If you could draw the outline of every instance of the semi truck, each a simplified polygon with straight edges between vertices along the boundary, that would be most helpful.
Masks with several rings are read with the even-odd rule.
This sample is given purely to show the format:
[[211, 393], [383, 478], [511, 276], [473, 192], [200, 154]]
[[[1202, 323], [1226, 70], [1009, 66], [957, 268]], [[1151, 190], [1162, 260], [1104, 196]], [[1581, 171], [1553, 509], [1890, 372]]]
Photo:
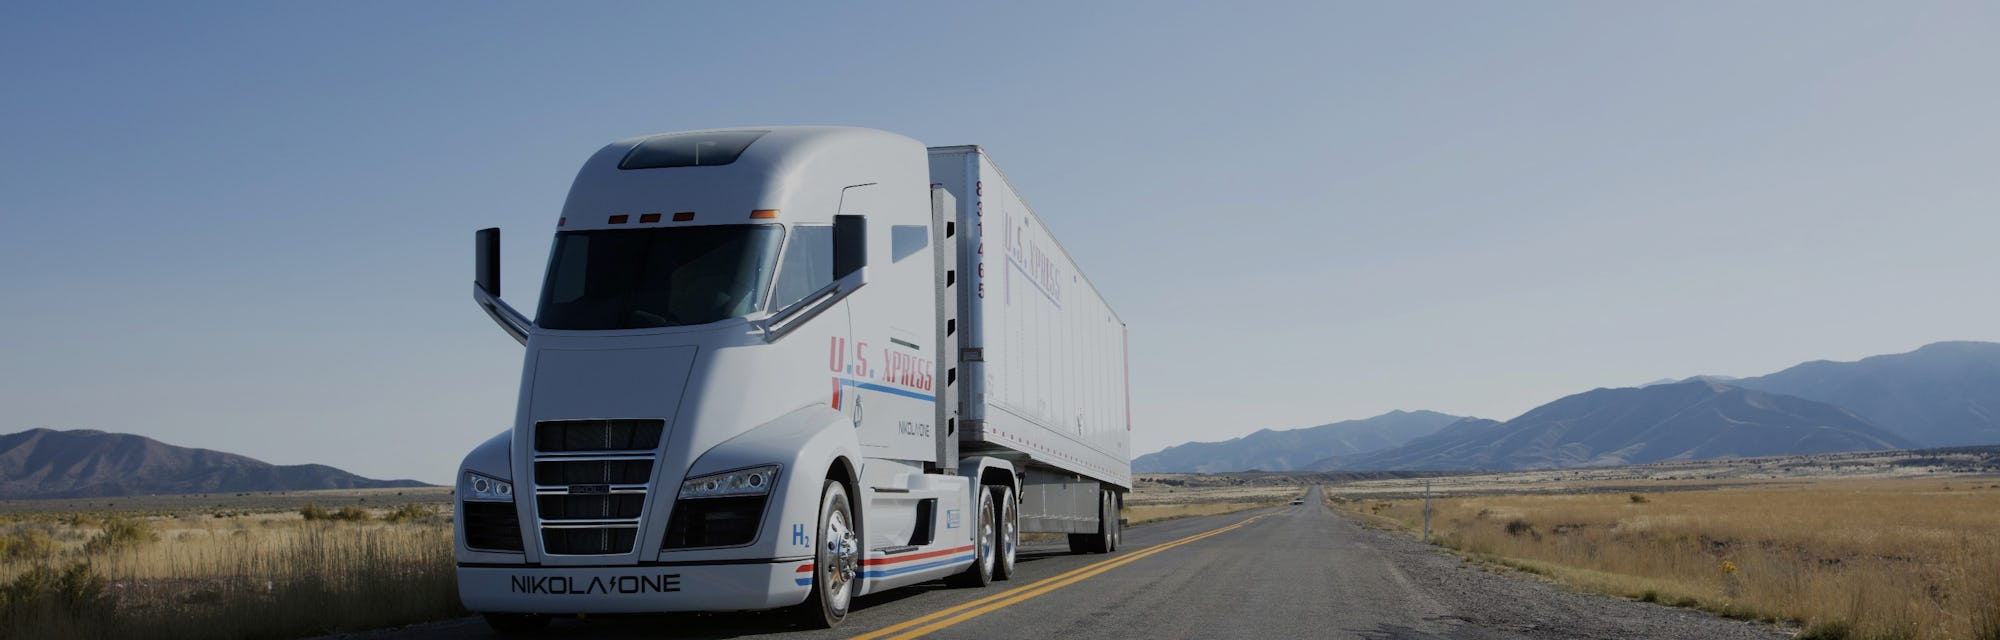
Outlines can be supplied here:
[[1073, 553], [1109, 553], [1119, 546], [1122, 497], [1131, 488], [1126, 327], [980, 146], [935, 147], [885, 131], [845, 127], [762, 127], [673, 133], [613, 141], [583, 163], [560, 212], [533, 319], [501, 299], [499, 229], [477, 231], [474, 301], [525, 350], [514, 423], [463, 458], [455, 493], [455, 559], [461, 601], [500, 631], [532, 630], [564, 615], [696, 611], [788, 610], [809, 627], [838, 626], [856, 597], [935, 579], [970, 588], [1013, 577], [1022, 532], [1065, 533]]

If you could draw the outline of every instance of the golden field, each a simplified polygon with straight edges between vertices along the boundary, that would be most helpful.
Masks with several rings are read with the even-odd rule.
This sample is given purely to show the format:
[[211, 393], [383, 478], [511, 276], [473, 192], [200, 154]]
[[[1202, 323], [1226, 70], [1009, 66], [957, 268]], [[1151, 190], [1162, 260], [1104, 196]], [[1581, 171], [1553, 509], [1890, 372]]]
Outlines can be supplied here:
[[1137, 477], [1133, 491], [1126, 495], [1121, 513], [1129, 525], [1176, 518], [1222, 514], [1262, 507], [1281, 505], [1304, 495], [1304, 488], [1295, 484], [1266, 484], [1241, 481], [1234, 476], [1220, 475], [1208, 476], [1188, 474], [1148, 474]]
[[0, 637], [128, 638], [257, 638], [290, 637], [375, 628], [463, 614], [456, 599], [448, 512], [435, 505], [413, 504], [387, 509], [305, 507], [294, 511], [216, 509], [165, 514], [137, 512], [37, 513], [10, 516], [0, 527]]
[[[2000, 639], [2000, 477], [1777, 480], [1702, 488], [1670, 482], [1651, 492], [1623, 483], [1620, 492], [1592, 492], [1586, 485], [1564, 494], [1488, 494], [1434, 498], [1431, 525], [1434, 542], [1472, 556], [1542, 574], [1583, 589], [1674, 605], [1697, 607], [1727, 616], [1793, 621], [1803, 626], [1802, 638]], [[1382, 499], [1329, 486], [1327, 496], [1331, 505], [1416, 534], [1423, 522], [1422, 499]]]

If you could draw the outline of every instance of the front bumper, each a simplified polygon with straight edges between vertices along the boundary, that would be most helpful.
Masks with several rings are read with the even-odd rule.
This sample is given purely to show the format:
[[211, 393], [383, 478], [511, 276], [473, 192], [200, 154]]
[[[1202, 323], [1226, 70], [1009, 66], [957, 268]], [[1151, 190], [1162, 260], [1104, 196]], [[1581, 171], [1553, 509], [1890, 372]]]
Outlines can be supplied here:
[[483, 565], [460, 565], [457, 571], [459, 595], [464, 606], [473, 612], [556, 614], [758, 610], [779, 608], [803, 603], [809, 593], [813, 572], [810, 558], [746, 563], [660, 565], [620, 567], [570, 567]]

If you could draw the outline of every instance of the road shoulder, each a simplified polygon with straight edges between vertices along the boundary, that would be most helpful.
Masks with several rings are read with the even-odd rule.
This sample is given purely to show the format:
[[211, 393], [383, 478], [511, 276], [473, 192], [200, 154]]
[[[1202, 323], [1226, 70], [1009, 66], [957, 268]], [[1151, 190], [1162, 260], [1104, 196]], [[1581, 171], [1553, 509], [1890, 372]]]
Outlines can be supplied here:
[[1792, 631], [1773, 624], [1725, 619], [1704, 612], [1573, 591], [1543, 577], [1505, 567], [1472, 561], [1399, 533], [1368, 526], [1347, 515], [1334, 511], [1354, 542], [1379, 552], [1414, 588], [1438, 602], [1448, 603], [1452, 620], [1460, 626], [1491, 631], [1509, 632], [1539, 639], [1684, 638], [1771, 640], [1793, 637]]

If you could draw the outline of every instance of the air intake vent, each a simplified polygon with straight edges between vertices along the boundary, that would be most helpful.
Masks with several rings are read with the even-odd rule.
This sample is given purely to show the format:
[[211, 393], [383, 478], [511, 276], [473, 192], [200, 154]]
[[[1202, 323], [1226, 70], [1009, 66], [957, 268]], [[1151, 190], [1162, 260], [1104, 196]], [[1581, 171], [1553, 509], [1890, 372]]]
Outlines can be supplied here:
[[636, 527], [555, 528], [546, 527], [541, 530], [545, 552], [551, 554], [584, 555], [624, 554], [631, 552], [636, 535]]
[[679, 549], [707, 547], [739, 546], [751, 543], [756, 539], [766, 503], [767, 496], [694, 499], [679, 501], [675, 504], [667, 533], [662, 542], [662, 549]]
[[467, 502], [462, 506], [467, 547], [480, 550], [518, 552], [524, 549], [515, 505], [510, 503]]
[[537, 423], [535, 435], [535, 449], [541, 452], [640, 451], [651, 451], [659, 446], [664, 424], [663, 420], [579, 420], [575, 421], [548, 421]]
[[535, 463], [536, 482], [543, 485], [607, 484], [647, 484], [651, 479], [652, 459], [621, 459], [617, 460], [585, 460], [539, 461]]
[[577, 495], [545, 494], [537, 496], [540, 516], [544, 520], [590, 520], [631, 519], [640, 517], [645, 498], [644, 493], [621, 493], [602, 495]]

